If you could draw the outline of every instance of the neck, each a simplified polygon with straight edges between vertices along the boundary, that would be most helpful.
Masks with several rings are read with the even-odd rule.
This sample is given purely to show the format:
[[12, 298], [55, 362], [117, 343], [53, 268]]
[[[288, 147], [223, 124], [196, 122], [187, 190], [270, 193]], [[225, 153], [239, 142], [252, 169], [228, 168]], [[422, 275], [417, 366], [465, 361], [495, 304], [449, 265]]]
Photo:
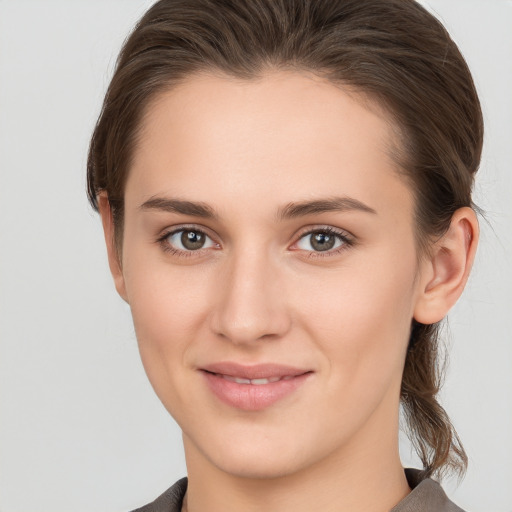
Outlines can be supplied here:
[[184, 435], [189, 482], [184, 510], [188, 512], [258, 512], [272, 510], [283, 512], [309, 512], [316, 509], [325, 512], [361, 512], [371, 510], [377, 512], [387, 512], [403, 499], [410, 491], [398, 454], [397, 424], [396, 428], [380, 429], [378, 436], [370, 443], [365, 432], [361, 432], [351, 445], [317, 462], [291, 474], [269, 478], [252, 478], [242, 477], [223, 471], [209, 462]]

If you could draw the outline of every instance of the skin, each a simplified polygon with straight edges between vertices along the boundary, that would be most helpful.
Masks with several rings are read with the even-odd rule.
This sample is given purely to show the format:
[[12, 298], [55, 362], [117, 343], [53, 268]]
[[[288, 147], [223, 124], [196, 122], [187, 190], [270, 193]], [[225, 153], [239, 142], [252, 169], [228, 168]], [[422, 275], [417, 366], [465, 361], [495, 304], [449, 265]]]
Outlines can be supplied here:
[[[143, 364], [157, 395], [182, 428], [189, 480], [186, 502], [189, 511], [317, 510], [388, 511], [409, 492], [398, 454], [398, 425], [400, 384], [412, 318], [428, 324], [442, 319], [463, 290], [476, 249], [478, 226], [473, 212], [468, 207], [457, 211], [447, 234], [433, 246], [430, 257], [419, 257], [415, 243], [414, 198], [389, 154], [393, 131], [387, 115], [358, 96], [305, 73], [273, 71], [256, 81], [240, 81], [216, 75], [197, 75], [153, 101], [144, 118], [126, 185], [122, 259], [116, 253], [108, 197], [101, 193], [100, 204], [110, 264], [118, 292], [130, 304]], [[211, 393], [199, 368], [223, 360], [248, 365], [271, 362], [309, 369], [312, 373], [296, 391], [261, 411], [244, 411], [224, 403]], [[281, 218], [276, 214], [290, 204], [336, 197], [354, 199], [374, 211], [348, 208]], [[215, 219], [157, 208], [155, 198], [176, 199], [207, 205], [215, 214]], [[201, 250], [184, 250], [179, 235], [165, 238], [166, 233], [182, 228], [201, 230], [209, 237]], [[308, 231], [330, 228], [343, 236], [330, 251], [314, 251]], [[140, 207], [153, 199], [152, 207]]]

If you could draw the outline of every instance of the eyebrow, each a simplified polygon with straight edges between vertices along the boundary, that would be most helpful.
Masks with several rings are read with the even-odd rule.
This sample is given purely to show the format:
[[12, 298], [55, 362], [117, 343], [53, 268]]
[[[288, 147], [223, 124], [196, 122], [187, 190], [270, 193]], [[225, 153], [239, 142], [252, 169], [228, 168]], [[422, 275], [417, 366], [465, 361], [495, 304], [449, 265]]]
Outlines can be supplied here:
[[[377, 214], [376, 210], [356, 199], [348, 197], [333, 197], [329, 198], [297, 202], [291, 202], [278, 210], [276, 216], [276, 220], [284, 220], [297, 218], [305, 216], [329, 212], [338, 212], [359, 211], [372, 214]], [[212, 207], [205, 203], [201, 202], [196, 202], [172, 198], [157, 197], [153, 197], [143, 203], [139, 208], [142, 210], [154, 210], [181, 214], [196, 217], [217, 220], [219, 216]]]
[[173, 213], [177, 213], [185, 215], [210, 219], [218, 219], [218, 216], [214, 209], [207, 204], [202, 202], [195, 202], [171, 198], [153, 197], [142, 204], [139, 208], [142, 210], [155, 210]]
[[359, 211], [372, 214], [377, 214], [376, 210], [356, 199], [348, 197], [332, 197], [330, 198], [291, 203], [280, 209], [277, 214], [277, 220], [291, 219], [304, 216], [329, 212], [338, 212]]

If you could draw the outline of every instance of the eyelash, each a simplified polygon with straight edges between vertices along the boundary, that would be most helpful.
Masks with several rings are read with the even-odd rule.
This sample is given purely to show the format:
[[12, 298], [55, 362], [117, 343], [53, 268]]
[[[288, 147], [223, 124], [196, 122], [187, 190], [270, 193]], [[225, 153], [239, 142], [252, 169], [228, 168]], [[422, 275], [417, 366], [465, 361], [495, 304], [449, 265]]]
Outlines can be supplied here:
[[325, 258], [339, 255], [342, 252], [346, 250], [355, 244], [355, 241], [351, 235], [345, 231], [339, 230], [329, 226], [318, 226], [320, 227], [311, 228], [301, 233], [294, 245], [304, 238], [311, 235], [320, 233], [335, 237], [342, 242], [342, 245], [335, 249], [323, 251], [307, 251], [308, 253], [307, 258]]
[[[350, 233], [327, 226], [319, 226], [307, 230], [301, 233], [294, 245], [304, 238], [315, 234], [320, 233], [335, 237], [342, 242], [341, 246], [333, 250], [319, 251], [308, 251], [307, 258], [323, 258], [335, 256], [347, 249], [355, 245], [355, 241]], [[164, 252], [180, 257], [193, 257], [198, 255], [209, 248], [184, 251], [176, 248], [169, 244], [167, 240], [170, 236], [186, 231], [192, 231], [203, 235], [213, 240], [205, 231], [194, 226], [183, 226], [166, 232], [156, 240]]]
[[166, 240], [171, 236], [181, 232], [192, 231], [203, 235], [207, 237], [212, 240], [214, 239], [206, 233], [203, 229], [200, 229], [192, 225], [187, 226], [180, 226], [179, 228], [168, 231], [164, 233], [156, 241], [160, 246], [164, 252], [180, 257], [193, 257], [204, 252], [204, 250], [209, 250], [201, 248], [196, 250], [192, 250], [184, 251], [176, 248], [171, 245]]

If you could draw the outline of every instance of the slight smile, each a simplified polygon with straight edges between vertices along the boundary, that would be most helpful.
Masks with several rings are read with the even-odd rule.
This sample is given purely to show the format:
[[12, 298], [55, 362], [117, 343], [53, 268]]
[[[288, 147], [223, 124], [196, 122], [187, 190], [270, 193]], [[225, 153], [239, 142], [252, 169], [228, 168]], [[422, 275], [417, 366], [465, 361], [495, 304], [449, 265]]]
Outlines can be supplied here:
[[217, 398], [225, 404], [238, 409], [249, 411], [257, 411], [267, 408], [295, 391], [313, 374], [312, 370], [296, 368], [288, 366], [273, 364], [263, 364], [251, 366], [246, 366], [231, 362], [224, 362], [205, 366], [200, 369], [205, 378], [209, 388]]
[[282, 377], [276, 377], [253, 379], [247, 379], [238, 377], [234, 377], [229, 375], [215, 374], [216, 376], [221, 377], [229, 381], [234, 382], [238, 384], [245, 384], [260, 385], [267, 384], [275, 382], [282, 380], [289, 380], [295, 377], [290, 375]]

